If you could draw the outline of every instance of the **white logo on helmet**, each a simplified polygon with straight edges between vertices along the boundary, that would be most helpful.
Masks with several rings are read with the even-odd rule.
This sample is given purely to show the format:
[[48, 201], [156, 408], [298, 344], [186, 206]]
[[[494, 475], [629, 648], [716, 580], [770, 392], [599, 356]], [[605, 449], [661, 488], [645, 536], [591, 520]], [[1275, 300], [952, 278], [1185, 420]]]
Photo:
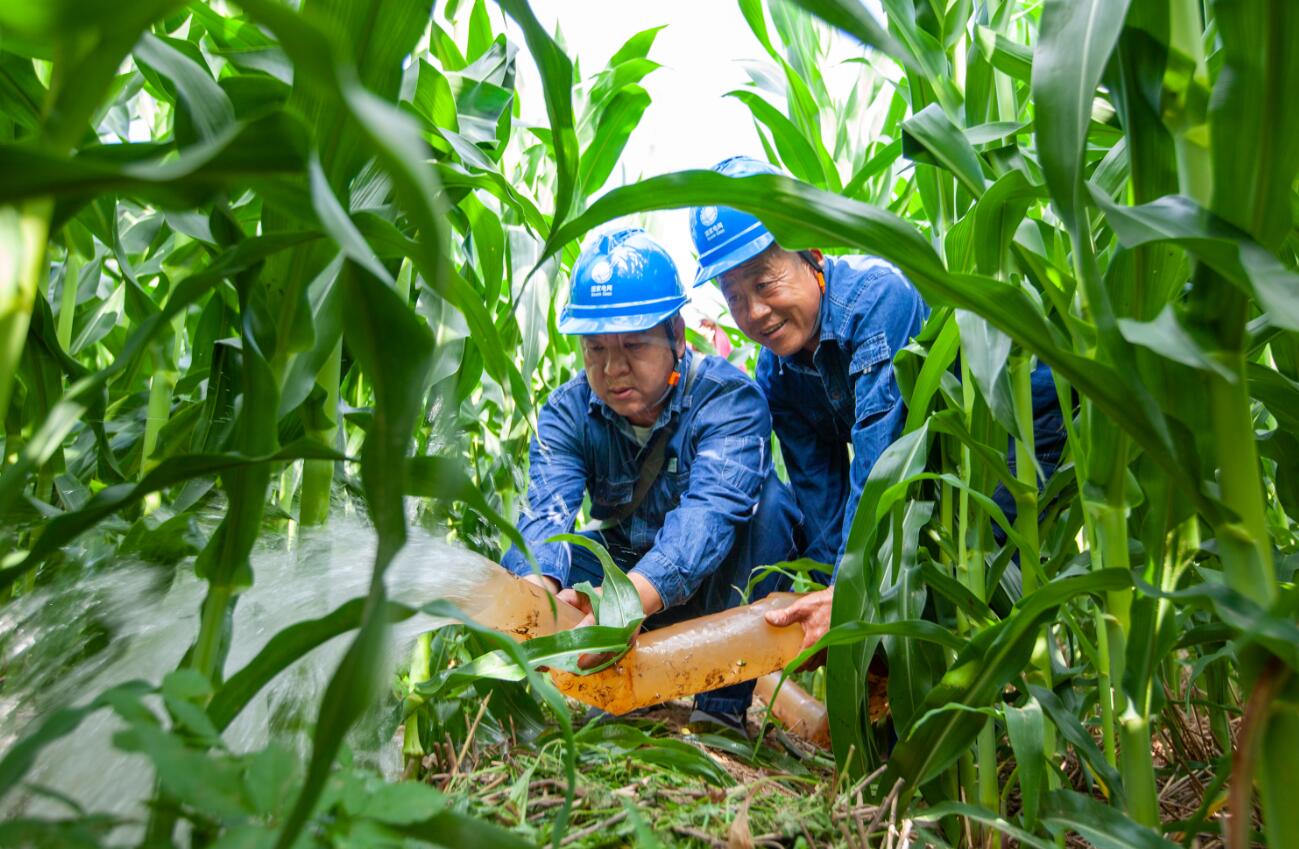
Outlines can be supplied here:
[[710, 226], [716, 221], [718, 214], [718, 209], [714, 206], [708, 206], [702, 208], [699, 213], [699, 220], [702, 225], [706, 227]]
[[590, 276], [591, 280], [598, 284], [606, 283], [611, 279], [612, 273], [612, 267], [607, 259], [601, 258], [594, 263], [591, 269]]

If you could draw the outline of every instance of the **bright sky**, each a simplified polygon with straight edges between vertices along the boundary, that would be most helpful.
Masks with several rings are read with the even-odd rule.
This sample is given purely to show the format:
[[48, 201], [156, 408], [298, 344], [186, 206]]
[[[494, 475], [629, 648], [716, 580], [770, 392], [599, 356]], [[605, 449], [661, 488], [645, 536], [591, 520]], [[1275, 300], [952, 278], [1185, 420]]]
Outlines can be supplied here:
[[[632, 35], [650, 27], [667, 25], [658, 35], [649, 56], [664, 66], [640, 82], [652, 99], [604, 190], [647, 176], [692, 168], [706, 168], [735, 153], [764, 157], [748, 111], [737, 99], [724, 97], [727, 92], [744, 86], [750, 81], [740, 61], [767, 58], [734, 3], [726, 0], [662, 0], [646, 3], [621, 0], [534, 0], [532, 6], [539, 19], [553, 34], [556, 23], [570, 54], [576, 56], [584, 79], [603, 69], [614, 52]], [[644, 218], [644, 226], [669, 249], [688, 287], [696, 268], [685, 209], [654, 213]], [[524, 47], [519, 54], [519, 87], [528, 91], [523, 97], [526, 118], [545, 124], [544, 112], [529, 117], [526, 112], [543, 108], [535, 68]], [[703, 315], [720, 315], [721, 300], [708, 286], [690, 292]], [[509, 21], [508, 38], [523, 46], [522, 33]]]

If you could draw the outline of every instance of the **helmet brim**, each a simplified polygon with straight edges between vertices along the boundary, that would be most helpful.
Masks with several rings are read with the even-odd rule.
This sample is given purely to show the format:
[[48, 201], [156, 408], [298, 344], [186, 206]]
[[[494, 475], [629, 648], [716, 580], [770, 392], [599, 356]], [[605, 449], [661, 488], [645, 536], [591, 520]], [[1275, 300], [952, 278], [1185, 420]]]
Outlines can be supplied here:
[[612, 316], [608, 315], [586, 316], [575, 315], [571, 309], [567, 307], [562, 311], [556, 325], [559, 332], [571, 335], [593, 335], [615, 333], [633, 333], [648, 330], [677, 314], [688, 300], [684, 295], [672, 305], [651, 312]]
[[728, 253], [723, 259], [706, 266], [701, 266], [692, 285], [692, 289], [712, 280], [752, 259], [776, 242], [770, 233], [763, 233], [756, 238], [740, 246]]

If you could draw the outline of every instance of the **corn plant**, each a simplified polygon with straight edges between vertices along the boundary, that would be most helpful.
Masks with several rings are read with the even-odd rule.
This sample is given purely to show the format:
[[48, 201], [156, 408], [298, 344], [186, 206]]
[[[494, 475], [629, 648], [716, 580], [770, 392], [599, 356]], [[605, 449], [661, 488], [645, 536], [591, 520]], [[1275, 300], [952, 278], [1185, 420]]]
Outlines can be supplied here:
[[[784, 85], [742, 93], [767, 152], [791, 175], [731, 180], [709, 172], [672, 173], [608, 193], [551, 237], [549, 252], [602, 221], [635, 211], [722, 202], [760, 215], [784, 247], [870, 252], [899, 266], [936, 310], [922, 334], [894, 360], [909, 414], [905, 433], [878, 463], [865, 490], [838, 578], [827, 681], [837, 759], [852, 776], [874, 771], [880, 749], [865, 714], [865, 669], [877, 649], [888, 658], [892, 718], [899, 738], [878, 786], [907, 804], [924, 796], [948, 840], [962, 839], [957, 815], [1028, 843], [1072, 830], [1101, 845], [1165, 845], [1209, 828], [1241, 847], [1251, 840], [1250, 789], [1258, 787], [1265, 843], [1290, 846], [1299, 822], [1282, 800], [1295, 727], [1294, 499], [1287, 423], [1294, 410], [1294, 180], [1299, 158], [1289, 112], [1277, 99], [1299, 79], [1284, 45], [1299, 21], [1287, 3], [1181, 2], [916, 3], [885, 0], [883, 25], [854, 3], [805, 1], [794, 4], [867, 45], [877, 74], [894, 61], [892, 108], [865, 152], [845, 146], [836, 102], [812, 74], [818, 41], [790, 4], [740, 5]], [[1168, 817], [1159, 809], [1158, 786], [1190, 765], [1153, 762], [1153, 743], [1179, 734], [1182, 704], [1200, 700], [1223, 753], [1206, 767], [1207, 787], [1191, 817]], [[1034, 359], [1051, 365], [1069, 424], [1065, 461], [1049, 481], [1036, 480], [1028, 376]], [[988, 497], [998, 483], [1014, 494], [1019, 516], [1012, 524]], [[1084, 762], [1090, 794], [1058, 771], [1065, 754]], [[1232, 808], [1227, 827], [1205, 822], [1225, 802]]]
[[[348, 840], [349, 830], [509, 847], [523, 841], [448, 810], [436, 790], [372, 788], [342, 804], [335, 765], [344, 733], [380, 694], [382, 637], [390, 621], [410, 617], [427, 599], [388, 599], [383, 578], [413, 519], [492, 554], [519, 538], [501, 514], [510, 512], [536, 398], [574, 373], [574, 354], [553, 330], [556, 269], [529, 276], [552, 227], [607, 180], [649, 100], [639, 81], [656, 66], [647, 58], [656, 30], [638, 34], [574, 96], [574, 65], [523, 2], [451, 4], [438, 15], [417, 0], [214, 3], [153, 2], [120, 9], [71, 0], [57, 3], [13, 3], [0, 10], [0, 339], [0, 416], [5, 423], [0, 489], [0, 591], [6, 598], [131, 557], [194, 567], [207, 589], [194, 639], [165, 680], [127, 684], [48, 718], [0, 760], [0, 794], [21, 780], [37, 751], [95, 710], [112, 708], [132, 730], [119, 744], [149, 756], [158, 774], [144, 841], [170, 845], [183, 818], [202, 844], [233, 828], [250, 828], [270, 845], [291, 846], [306, 828], [324, 843]], [[378, 537], [370, 592], [320, 619], [288, 624], [246, 668], [227, 670], [232, 610], [253, 579], [249, 554], [260, 538], [308, 533], [334, 510], [366, 510]], [[247, 759], [224, 752], [220, 734], [262, 686], [313, 647], [350, 631], [350, 644], [322, 700], [306, 769], [280, 750]], [[550, 127], [522, 126], [515, 82], [516, 46], [499, 34], [503, 12], [515, 19], [542, 68]], [[18, 820], [4, 833], [21, 841], [104, 831], [117, 825], [88, 815], [57, 824]], [[293, 775], [248, 804], [217, 803], [201, 787], [234, 785]], [[568, 712], [556, 693], [528, 671], [568, 735]], [[477, 639], [523, 659], [511, 642], [486, 632]], [[166, 718], [140, 699], [161, 693]]]

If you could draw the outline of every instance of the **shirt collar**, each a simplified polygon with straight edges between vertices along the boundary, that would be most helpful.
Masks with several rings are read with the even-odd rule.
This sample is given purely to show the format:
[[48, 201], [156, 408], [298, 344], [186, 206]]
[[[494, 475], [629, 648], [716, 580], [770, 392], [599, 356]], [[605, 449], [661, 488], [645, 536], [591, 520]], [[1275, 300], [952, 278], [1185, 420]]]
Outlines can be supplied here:
[[[695, 355], [688, 345], [678, 367], [680, 378], [675, 386], [671, 388], [668, 399], [652, 427], [651, 432], [656, 431], [667, 424], [673, 414], [681, 412], [688, 404], [685, 391], [692, 360]], [[588, 407], [591, 414], [598, 412], [629, 435], [634, 435], [630, 423], [607, 404], [592, 389]]]

